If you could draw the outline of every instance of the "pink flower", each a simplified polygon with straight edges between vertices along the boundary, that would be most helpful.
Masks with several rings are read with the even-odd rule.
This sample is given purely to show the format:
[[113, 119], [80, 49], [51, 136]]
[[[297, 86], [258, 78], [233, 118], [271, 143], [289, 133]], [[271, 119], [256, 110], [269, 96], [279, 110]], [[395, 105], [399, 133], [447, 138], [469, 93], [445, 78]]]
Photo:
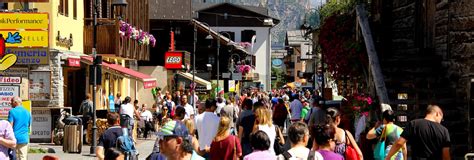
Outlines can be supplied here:
[[362, 115], [366, 116], [367, 118], [369, 114], [369, 113], [370, 112], [362, 112]]
[[353, 110], [357, 111], [361, 109], [361, 107], [359, 106], [353, 106]]
[[366, 100], [369, 105], [371, 105], [373, 101], [372, 101], [371, 97], [367, 97]]

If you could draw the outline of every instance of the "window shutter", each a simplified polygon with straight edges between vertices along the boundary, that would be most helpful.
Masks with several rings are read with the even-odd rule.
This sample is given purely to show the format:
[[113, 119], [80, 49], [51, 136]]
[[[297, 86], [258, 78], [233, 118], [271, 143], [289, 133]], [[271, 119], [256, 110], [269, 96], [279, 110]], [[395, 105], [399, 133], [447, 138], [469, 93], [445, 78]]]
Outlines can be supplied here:
[[63, 5], [64, 7], [63, 0], [60, 0], [59, 2], [58, 11], [60, 14], [64, 14], [63, 8], [64, 10]]

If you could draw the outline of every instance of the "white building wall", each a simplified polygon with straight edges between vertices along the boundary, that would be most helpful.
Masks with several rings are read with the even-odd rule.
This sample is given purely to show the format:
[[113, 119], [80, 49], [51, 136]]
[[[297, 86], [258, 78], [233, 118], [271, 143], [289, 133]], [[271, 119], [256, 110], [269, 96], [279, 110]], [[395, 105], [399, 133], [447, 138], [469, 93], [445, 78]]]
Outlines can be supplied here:
[[256, 43], [254, 44], [254, 48], [253, 53], [256, 57], [256, 63], [255, 61], [256, 66], [255, 70], [259, 75], [259, 81], [264, 84], [265, 90], [271, 90], [271, 80], [270, 82], [271, 72], [270, 68], [271, 66], [271, 39], [269, 31], [270, 27], [210, 27], [214, 30], [220, 32], [233, 32], [235, 37], [234, 42], [241, 42], [241, 31], [246, 30], [252, 30], [256, 31]]

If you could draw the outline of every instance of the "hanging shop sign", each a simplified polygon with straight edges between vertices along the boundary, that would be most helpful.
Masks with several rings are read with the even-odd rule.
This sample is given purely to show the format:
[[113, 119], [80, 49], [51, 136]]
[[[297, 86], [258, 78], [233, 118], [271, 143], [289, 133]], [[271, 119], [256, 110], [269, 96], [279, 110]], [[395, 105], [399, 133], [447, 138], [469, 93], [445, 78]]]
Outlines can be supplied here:
[[47, 48], [7, 48], [5, 53], [8, 54], [15, 54], [17, 58], [16, 64], [19, 65], [39, 64], [43, 65], [44, 64], [49, 64], [49, 49]]
[[229, 80], [228, 83], [229, 92], [235, 92], [236, 88], [236, 85], [234, 80]]
[[68, 66], [73, 67], [80, 67], [80, 58], [69, 58], [67, 59], [68, 63]]
[[0, 76], [5, 77], [17, 77], [28, 78], [28, 75], [29, 69], [25, 67], [15, 68], [17, 67], [13, 67], [11, 68], [7, 69], [9, 70], [0, 71]]
[[23, 78], [19, 77], [0, 77], [0, 84], [21, 84], [21, 79]]
[[13, 47], [17, 48], [18, 47], [48, 47], [49, 43], [48, 34], [49, 34], [47, 30], [30, 30], [26, 31], [22, 30], [17, 31], [3, 30], [5, 31], [0, 31], [0, 33], [2, 36], [5, 42], [6, 47], [8, 48]]
[[29, 88], [29, 100], [34, 101], [48, 101], [50, 100], [51, 86], [50, 82], [51, 76], [51, 72], [49, 71], [31, 71], [29, 78], [30, 83]]
[[48, 139], [46, 138], [51, 138], [51, 121], [52, 117], [51, 116], [51, 112], [49, 108], [41, 108], [37, 107], [32, 109], [32, 125], [31, 129], [32, 129], [30, 138], [37, 139], [43, 138]]
[[[0, 13], [0, 30], [7, 29], [48, 29], [49, 25], [49, 18], [48, 13]], [[3, 0], [3, 2], [24, 2], [24, 0]], [[29, 0], [29, 2], [47, 2], [50, 0]]]
[[61, 47], [68, 48], [69, 51], [70, 49], [73, 45], [73, 38], [72, 34], [69, 34], [69, 37], [61, 37], [60, 32], [59, 30], [58, 33], [56, 37], [56, 45]]
[[165, 68], [168, 69], [183, 69], [183, 54], [182, 52], [178, 52], [170, 51], [165, 53]]

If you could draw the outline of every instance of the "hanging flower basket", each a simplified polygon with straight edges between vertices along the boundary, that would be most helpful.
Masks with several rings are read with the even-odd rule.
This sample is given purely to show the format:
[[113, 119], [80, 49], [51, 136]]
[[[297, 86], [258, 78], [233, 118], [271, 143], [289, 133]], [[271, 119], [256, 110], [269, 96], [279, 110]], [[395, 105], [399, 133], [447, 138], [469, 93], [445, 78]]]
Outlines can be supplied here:
[[155, 37], [151, 34], [149, 34], [149, 33], [136, 28], [130, 24], [120, 20], [119, 23], [120, 24], [119, 35], [123, 38], [128, 38], [137, 41], [138, 44], [141, 45], [150, 45], [153, 47], [155, 47], [156, 43], [156, 41]]

